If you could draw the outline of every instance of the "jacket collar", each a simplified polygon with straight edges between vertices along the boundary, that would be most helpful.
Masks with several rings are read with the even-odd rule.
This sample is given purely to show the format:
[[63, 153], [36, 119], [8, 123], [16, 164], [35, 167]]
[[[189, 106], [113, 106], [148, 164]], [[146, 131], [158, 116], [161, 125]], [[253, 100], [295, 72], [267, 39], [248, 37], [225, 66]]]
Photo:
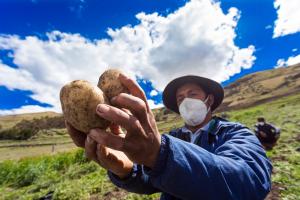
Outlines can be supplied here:
[[[213, 119], [213, 117], [206, 125], [202, 127], [195, 131], [195, 133], [197, 133], [201, 130], [202, 131], [207, 132], [209, 128], [211, 123], [212, 123]], [[185, 133], [191, 133], [191, 131], [185, 126], [184, 125], [181, 129], [182, 132]]]

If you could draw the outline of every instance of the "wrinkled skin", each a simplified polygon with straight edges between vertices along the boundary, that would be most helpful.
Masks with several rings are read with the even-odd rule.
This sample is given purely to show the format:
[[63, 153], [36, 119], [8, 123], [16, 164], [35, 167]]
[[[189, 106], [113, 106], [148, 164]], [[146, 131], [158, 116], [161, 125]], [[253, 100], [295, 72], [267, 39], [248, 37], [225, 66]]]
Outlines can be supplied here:
[[[92, 129], [87, 136], [82, 134], [72, 127], [67, 125], [69, 133], [75, 144], [84, 148], [88, 157], [93, 160], [106, 169], [111, 171], [115, 174], [122, 178], [126, 177], [131, 171], [134, 163], [142, 164], [153, 169], [159, 152], [161, 141], [161, 136], [157, 128], [154, 116], [147, 102], [146, 97], [143, 91], [136, 82], [120, 73], [119, 79], [123, 85], [127, 88], [130, 94], [122, 93], [111, 99], [111, 105], [101, 104], [98, 105], [96, 111], [98, 115], [107, 120], [112, 122], [113, 125], [110, 128], [110, 132], [100, 129]], [[126, 132], [124, 135], [119, 127], [125, 128]]]

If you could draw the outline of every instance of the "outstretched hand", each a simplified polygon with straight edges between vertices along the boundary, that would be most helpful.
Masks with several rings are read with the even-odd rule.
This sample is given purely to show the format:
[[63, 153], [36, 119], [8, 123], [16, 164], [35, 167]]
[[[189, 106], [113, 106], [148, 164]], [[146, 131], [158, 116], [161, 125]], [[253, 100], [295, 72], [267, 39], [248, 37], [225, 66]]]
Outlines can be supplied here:
[[[76, 145], [85, 149], [86, 156], [91, 160], [95, 161], [101, 166], [106, 169], [112, 172], [121, 178], [126, 177], [131, 171], [133, 167], [133, 162], [129, 160], [127, 156], [123, 152], [112, 149], [96, 143], [92, 138], [83, 133], [76, 129], [71, 125], [67, 121], [66, 123], [67, 131]], [[126, 136], [122, 132], [119, 126], [113, 124], [110, 127], [111, 132], [121, 137]]]
[[104, 104], [98, 104], [96, 111], [99, 116], [121, 126], [127, 131], [125, 135], [113, 134], [104, 130], [96, 129], [91, 130], [88, 136], [98, 143], [98, 145], [102, 145], [118, 151], [124, 152], [127, 157], [134, 162], [152, 168], [154, 165], [160, 148], [161, 140], [161, 136], [158, 131], [153, 113], [149, 107], [146, 97], [143, 91], [135, 81], [121, 74], [119, 78], [123, 85], [128, 88], [130, 94], [122, 93], [111, 99], [112, 106]]

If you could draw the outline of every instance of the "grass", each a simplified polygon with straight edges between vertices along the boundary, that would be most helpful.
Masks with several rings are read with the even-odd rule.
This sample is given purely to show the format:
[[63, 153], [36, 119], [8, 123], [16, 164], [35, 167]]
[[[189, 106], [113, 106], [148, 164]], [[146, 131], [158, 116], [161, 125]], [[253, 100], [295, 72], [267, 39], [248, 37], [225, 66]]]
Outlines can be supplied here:
[[[17, 160], [5, 160], [0, 163], [0, 199], [37, 199], [53, 191], [53, 199], [107, 199], [148, 200], [158, 199], [159, 194], [155, 194], [150, 196], [144, 195], [130, 194], [122, 190], [117, 189], [109, 180], [107, 176], [106, 171], [93, 162], [88, 162], [85, 158], [83, 151], [77, 149], [70, 152], [58, 153], [54, 155], [39, 156]], [[277, 146], [272, 151], [266, 152], [273, 162], [274, 169], [272, 179], [279, 193], [281, 199], [290, 200], [299, 199], [300, 193], [300, 154], [297, 150], [300, 146], [300, 93], [272, 102], [246, 109], [228, 112], [226, 113], [231, 121], [237, 121], [247, 125], [251, 129], [255, 123], [257, 117], [263, 116], [272, 123], [281, 128], [282, 134]], [[175, 114], [171, 114], [164, 120], [158, 122], [160, 132], [166, 132], [172, 128], [177, 127], [182, 125], [182, 121]], [[63, 135], [41, 136], [36, 137], [36, 142], [41, 142], [44, 140], [49, 140], [53, 136], [52, 142], [57, 142], [60, 140], [69, 140]], [[41, 151], [41, 149], [32, 150], [30, 154], [34, 151]], [[0, 147], [0, 156], [3, 153]], [[13, 153], [11, 157], [17, 157]], [[61, 144], [63, 146], [68, 144]]]
[[0, 140], [0, 161], [10, 159], [14, 160], [31, 156], [46, 155], [50, 155], [54, 153], [67, 151], [71, 150], [75, 148], [75, 146], [70, 138], [67, 134], [65, 130], [57, 129], [50, 130], [46, 130], [40, 131], [37, 135], [30, 139], [26, 140]]
[[55, 154], [59, 152], [67, 152], [73, 149], [73, 150], [77, 148], [76, 147], [73, 143], [74, 142], [71, 142], [67, 144], [48, 145], [42, 146], [17, 147], [12, 147], [0, 148], [0, 161], [11, 160], [15, 160], [24, 159], [28, 157], [39, 156], [51, 155]]
[[273, 170], [273, 178], [272, 176], [273, 185], [277, 187], [282, 199], [289, 200], [300, 199], [300, 130], [300, 94], [297, 95], [286, 97], [276, 101], [247, 109], [238, 111], [228, 112], [231, 120], [242, 122], [252, 128], [256, 118], [259, 116], [263, 116], [270, 122], [281, 128], [281, 136], [278, 142], [278, 145], [273, 148], [273, 150], [267, 152], [268, 157], [272, 160], [274, 169]]
[[36, 113], [24, 114], [12, 115], [4, 116], [0, 116], [0, 127], [2, 127], [2, 129], [10, 128], [14, 126], [17, 123], [23, 120], [31, 120], [47, 116], [47, 117], [51, 117], [60, 116], [62, 115], [57, 113], [51, 112], [43, 112], [41, 113]]
[[[30, 158], [22, 159], [18, 161], [5, 161], [0, 164], [0, 199], [38, 199], [53, 191], [53, 199], [90, 199], [92, 195], [105, 196], [110, 192], [116, 190], [115, 186], [110, 182], [107, 176], [106, 170], [99, 167], [96, 163], [87, 161], [82, 150], [76, 150], [76, 151], [65, 153], [60, 153], [53, 156], [34, 157]], [[147, 196], [143, 197], [138, 195], [130, 194], [125, 193], [125, 197], [123, 194], [124, 199], [151, 199], [157, 198], [157, 195]]]

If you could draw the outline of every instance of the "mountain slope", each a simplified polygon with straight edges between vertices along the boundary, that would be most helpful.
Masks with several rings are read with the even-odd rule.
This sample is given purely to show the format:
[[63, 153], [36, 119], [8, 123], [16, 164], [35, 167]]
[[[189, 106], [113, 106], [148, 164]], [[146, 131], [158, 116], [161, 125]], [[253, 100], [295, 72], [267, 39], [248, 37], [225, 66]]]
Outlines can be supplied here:
[[12, 127], [19, 122], [20, 122], [23, 120], [28, 120], [39, 119], [45, 117], [51, 118], [59, 116], [61, 116], [61, 114], [53, 112], [41, 112], [39, 113], [34, 113], [18, 114], [14, 115], [0, 116], [0, 127], [2, 127], [2, 129], [10, 128]]
[[300, 64], [296, 64], [296, 65], [259, 72], [244, 76], [233, 83], [225, 87], [225, 98], [222, 105], [218, 110], [221, 111], [234, 109], [238, 109], [255, 105], [277, 99], [286, 96], [300, 92]]

